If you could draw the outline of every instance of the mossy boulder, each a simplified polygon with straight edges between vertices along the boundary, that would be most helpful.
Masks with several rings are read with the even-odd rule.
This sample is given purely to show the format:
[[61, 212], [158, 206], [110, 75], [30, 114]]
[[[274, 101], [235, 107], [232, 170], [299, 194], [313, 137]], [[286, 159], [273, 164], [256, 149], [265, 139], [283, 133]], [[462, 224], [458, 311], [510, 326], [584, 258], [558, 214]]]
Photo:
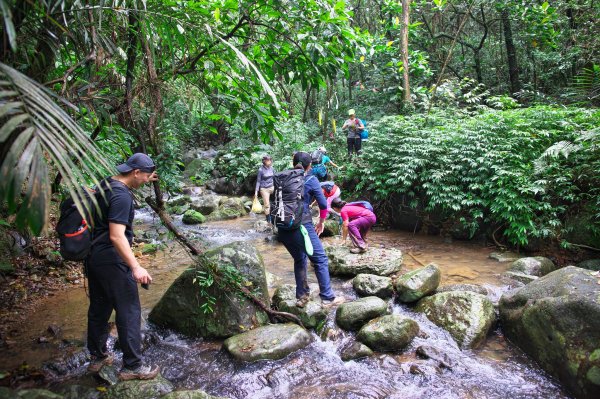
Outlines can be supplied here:
[[187, 206], [192, 200], [190, 195], [184, 195], [176, 197], [175, 197], [171, 199], [167, 202], [167, 207]]
[[161, 399], [227, 399], [223, 397], [212, 396], [201, 390], [187, 390], [185, 391], [174, 391], [162, 397]]
[[182, 222], [185, 224], [192, 225], [204, 223], [206, 221], [206, 217], [201, 213], [190, 209], [183, 214]]
[[385, 276], [398, 272], [401, 268], [403, 258], [400, 250], [392, 248], [387, 249], [381, 248], [370, 248], [366, 253], [360, 254], [351, 254], [347, 246], [331, 246], [325, 248], [329, 261], [329, 266], [330, 274], [338, 276], [355, 276], [359, 274], [371, 274]]
[[372, 356], [373, 352], [369, 347], [359, 342], [354, 341], [349, 345], [345, 347], [341, 350], [340, 356], [343, 361], [347, 361]]
[[283, 284], [275, 289], [272, 299], [272, 302], [274, 306], [278, 307], [279, 303], [283, 301], [291, 300], [295, 300], [296, 298], [295, 290], [295, 286], [291, 284]]
[[591, 259], [579, 263], [578, 265], [577, 263], [577, 267], [589, 270], [595, 271], [599, 271], [600, 269], [600, 259]]
[[134, 380], [119, 382], [118, 384], [109, 386], [105, 394], [105, 399], [136, 399], [140, 398], [149, 399], [157, 399], [173, 391], [174, 387], [172, 383], [164, 378], [160, 375], [151, 380]]
[[219, 206], [221, 210], [230, 210], [237, 211], [238, 214], [243, 215], [247, 214], [247, 212], [244, 203], [244, 199], [240, 197], [225, 197], [221, 199]]
[[209, 194], [194, 198], [192, 202], [189, 205], [191, 209], [201, 213], [205, 215], [209, 215], [217, 210], [221, 201], [222, 197], [217, 195]]
[[34, 389], [12, 390], [8, 388], [4, 387], [0, 387], [0, 399], [64, 399], [63, 395], [58, 394], [44, 389]]
[[[340, 234], [341, 230], [341, 228], [339, 222], [337, 218], [333, 219], [326, 219], [324, 223], [324, 228], [323, 232], [320, 237], [332, 237]], [[318, 218], [313, 218], [314, 225], [318, 222]]]
[[410, 344], [410, 343], [419, 332], [419, 326], [414, 320], [400, 315], [393, 314], [379, 317], [370, 321], [361, 328], [357, 335], [358, 340], [374, 350], [382, 352], [387, 352], [400, 351]]
[[238, 294], [222, 288], [215, 284], [206, 289], [208, 295], [214, 299], [213, 311], [208, 313], [203, 311], [202, 306], [207, 304], [207, 298], [200, 295], [200, 288], [194, 280], [198, 278], [198, 272], [216, 268], [221, 271], [227, 268], [230, 273], [235, 268], [243, 280], [242, 284], [252, 291], [266, 306], [270, 304], [263, 260], [256, 248], [247, 242], [235, 242], [207, 252], [198, 258], [198, 262], [181, 274], [169, 288], [149, 315], [150, 321], [160, 326], [170, 328], [189, 336], [217, 338], [228, 337], [268, 323], [268, 316], [249, 300]]
[[387, 302], [375, 296], [362, 298], [348, 303], [341, 304], [337, 309], [336, 314], [336, 322], [338, 326], [346, 330], [357, 330], [367, 322], [372, 319], [383, 315], [387, 313]]
[[177, 205], [169, 206], [167, 209], [169, 213], [176, 215], [182, 215], [187, 211], [189, 210], [189, 205], [187, 204], [183, 205]]
[[597, 282], [598, 278], [590, 275], [591, 271], [572, 266], [568, 266], [553, 272], [523, 287], [509, 291], [502, 296], [499, 305], [501, 323], [505, 336], [535, 360], [543, 369], [558, 379], [579, 398], [600, 398], [600, 286]]
[[539, 277], [532, 275], [519, 272], [512, 271], [508, 271], [504, 273], [504, 277], [505, 276], [511, 279], [519, 282], [523, 284], [527, 284], [538, 279]]
[[370, 274], [359, 274], [352, 280], [353, 287], [359, 296], [376, 296], [384, 299], [392, 297], [393, 293], [393, 286], [391, 278], [383, 276], [379, 276]]
[[146, 243], [141, 247], [141, 253], [144, 254], [153, 254], [157, 252], [160, 248], [160, 245], [158, 244]]
[[521, 258], [513, 262], [509, 268], [508, 271], [526, 274], [539, 277], [543, 276], [557, 269], [557, 267], [550, 259], [543, 257], [524, 257], [526, 258]]
[[296, 299], [280, 301], [277, 306], [280, 311], [291, 313], [299, 317], [305, 327], [314, 329], [323, 324], [327, 317], [328, 312], [323, 307], [319, 301], [309, 300], [304, 307], [300, 307], [296, 306]]
[[306, 330], [295, 324], [287, 323], [289, 324], [277, 324], [260, 327], [250, 331], [231, 337], [224, 341], [224, 346], [233, 357], [241, 361], [252, 362], [260, 360], [276, 360], [284, 358], [291, 353], [303, 348], [309, 344], [312, 340], [311, 336]]
[[396, 282], [397, 297], [399, 301], [407, 303], [415, 302], [427, 295], [435, 291], [439, 285], [441, 278], [441, 272], [438, 266], [434, 264], [430, 264], [425, 267], [409, 272], [399, 277]]
[[483, 342], [495, 321], [495, 313], [493, 304], [486, 296], [472, 292], [462, 291], [451, 291], [436, 294], [425, 298], [419, 301], [415, 309], [418, 312], [424, 313], [433, 323], [449, 332], [461, 348], [474, 348]]
[[452, 284], [441, 286], [436, 289], [436, 293], [444, 292], [457, 291], [466, 291], [478, 293], [484, 295], [488, 295], [488, 290], [484, 287], [474, 284], [462, 283], [457, 284]]

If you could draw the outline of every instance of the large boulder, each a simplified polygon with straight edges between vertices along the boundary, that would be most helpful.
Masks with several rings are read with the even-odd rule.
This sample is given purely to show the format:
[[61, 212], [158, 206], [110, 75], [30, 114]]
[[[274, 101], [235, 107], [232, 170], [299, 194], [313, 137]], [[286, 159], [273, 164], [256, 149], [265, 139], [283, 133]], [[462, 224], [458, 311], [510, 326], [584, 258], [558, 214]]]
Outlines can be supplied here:
[[384, 352], [398, 351], [403, 349], [410, 344], [413, 339], [419, 332], [419, 326], [414, 320], [400, 315], [393, 314], [380, 317], [370, 321], [360, 329], [357, 335], [358, 340], [374, 350]]
[[395, 249], [370, 248], [366, 253], [360, 254], [353, 254], [349, 252], [349, 248], [344, 246], [331, 246], [326, 248], [326, 252], [329, 259], [329, 269], [331, 275], [344, 276], [355, 276], [362, 273], [386, 276], [400, 271], [403, 259], [401, 250]]
[[209, 215], [213, 212], [217, 210], [221, 201], [221, 197], [216, 195], [206, 195], [194, 198], [189, 205], [191, 209], [199, 212], [205, 215]]
[[539, 277], [543, 276], [557, 269], [556, 265], [549, 259], [544, 257], [525, 257], [517, 260], [512, 263], [508, 270], [512, 272], [516, 272]]
[[260, 360], [276, 360], [284, 358], [291, 353], [303, 348], [311, 342], [312, 338], [310, 334], [299, 326], [295, 324], [287, 323], [289, 324], [277, 324], [260, 327], [242, 334], [231, 337], [224, 341], [224, 346], [231, 355], [237, 359], [248, 362], [252, 362]]
[[106, 391], [105, 396], [106, 399], [136, 399], [140, 398], [151, 399], [159, 398], [173, 391], [174, 387], [172, 383], [159, 375], [155, 378], [151, 380], [134, 380], [119, 382], [118, 384], [110, 386]]
[[357, 330], [367, 322], [372, 319], [383, 315], [387, 313], [387, 303], [380, 298], [374, 296], [362, 298], [348, 303], [341, 304], [337, 309], [336, 316], [336, 322], [338, 326], [346, 330]]
[[304, 307], [300, 307], [296, 306], [296, 298], [291, 300], [281, 301], [278, 305], [278, 310], [293, 314], [299, 317], [305, 327], [314, 329], [319, 327], [325, 322], [328, 313], [326, 309], [325, 310], [320, 302], [321, 301], [309, 300]]
[[182, 221], [184, 224], [191, 225], [200, 224], [205, 222], [206, 221], [206, 217], [201, 213], [191, 209], [186, 211], [183, 215]]
[[[201, 290], [198, 284], [199, 272], [204, 272], [215, 267], [219, 270], [227, 269], [228, 273], [235, 269], [243, 280], [242, 284], [251, 290], [266, 306], [270, 304], [263, 260], [256, 248], [247, 242], [235, 242], [207, 252], [197, 258], [197, 264], [183, 272], [169, 288], [149, 315], [149, 320], [160, 326], [167, 327], [187, 335], [216, 338], [228, 337], [268, 323], [268, 316], [253, 303], [244, 297], [221, 287], [216, 283], [204, 288], [206, 295], [200, 295]], [[206, 306], [212, 306], [212, 312], [205, 312]], [[214, 305], [208, 302], [214, 299]]]
[[436, 293], [444, 292], [457, 291], [466, 291], [478, 293], [487, 296], [489, 293], [486, 288], [479, 285], [474, 284], [462, 283], [452, 284], [441, 286], [436, 289]]
[[493, 304], [486, 296], [472, 292], [462, 291], [450, 291], [436, 294], [425, 298], [418, 302], [415, 310], [424, 313], [430, 321], [449, 332], [461, 348], [475, 348], [484, 340], [495, 321], [495, 313]]
[[579, 398], [600, 398], [600, 286], [596, 277], [590, 275], [590, 271], [572, 266], [568, 266], [538, 279], [523, 287], [507, 292], [502, 296], [499, 304], [500, 316], [504, 334], [530, 356], [545, 370], [557, 378]]
[[414, 270], [399, 277], [396, 282], [396, 289], [398, 293], [398, 299], [402, 302], [410, 303], [411, 302], [415, 302], [427, 295], [435, 291], [439, 284], [441, 279], [441, 272], [438, 266], [434, 264], [430, 264], [425, 267]]
[[390, 298], [393, 294], [393, 286], [391, 278], [387, 277], [368, 274], [358, 274], [352, 281], [353, 287], [359, 296], [376, 296], [382, 298]]

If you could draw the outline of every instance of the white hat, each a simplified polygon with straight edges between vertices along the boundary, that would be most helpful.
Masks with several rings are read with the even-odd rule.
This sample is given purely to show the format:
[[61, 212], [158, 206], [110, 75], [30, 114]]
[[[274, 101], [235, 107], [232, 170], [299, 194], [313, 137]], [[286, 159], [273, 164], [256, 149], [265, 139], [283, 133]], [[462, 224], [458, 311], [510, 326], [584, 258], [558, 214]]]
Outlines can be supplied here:
[[324, 146], [322, 146], [318, 148], [318, 151], [325, 153], [327, 152]]
[[348, 115], [355, 115], [355, 110], [353, 109], [351, 109], [348, 111]]

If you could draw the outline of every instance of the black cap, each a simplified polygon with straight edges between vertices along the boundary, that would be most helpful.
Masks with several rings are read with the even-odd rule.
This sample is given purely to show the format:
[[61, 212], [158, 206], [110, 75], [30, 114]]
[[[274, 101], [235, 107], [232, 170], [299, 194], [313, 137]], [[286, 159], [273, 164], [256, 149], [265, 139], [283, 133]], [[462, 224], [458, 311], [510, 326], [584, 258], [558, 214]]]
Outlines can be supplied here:
[[311, 155], [305, 152], [298, 152], [294, 155], [293, 159], [293, 163], [294, 167], [300, 163], [303, 167], [305, 170], [310, 164], [311, 166], [312, 160]]
[[143, 153], [135, 153], [124, 163], [117, 166], [117, 170], [121, 173], [127, 173], [137, 169], [141, 170], [143, 172], [152, 173], [156, 168], [155, 164], [149, 156]]

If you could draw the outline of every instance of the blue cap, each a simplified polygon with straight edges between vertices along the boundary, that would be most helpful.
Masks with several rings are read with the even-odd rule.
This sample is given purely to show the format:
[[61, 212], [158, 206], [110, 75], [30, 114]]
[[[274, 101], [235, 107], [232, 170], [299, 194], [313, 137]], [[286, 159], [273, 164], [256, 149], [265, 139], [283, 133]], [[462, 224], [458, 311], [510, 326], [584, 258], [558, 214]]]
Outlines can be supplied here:
[[127, 173], [137, 169], [143, 172], [152, 173], [156, 168], [155, 164], [149, 156], [143, 153], [135, 153], [124, 163], [117, 166], [117, 170], [121, 173]]

